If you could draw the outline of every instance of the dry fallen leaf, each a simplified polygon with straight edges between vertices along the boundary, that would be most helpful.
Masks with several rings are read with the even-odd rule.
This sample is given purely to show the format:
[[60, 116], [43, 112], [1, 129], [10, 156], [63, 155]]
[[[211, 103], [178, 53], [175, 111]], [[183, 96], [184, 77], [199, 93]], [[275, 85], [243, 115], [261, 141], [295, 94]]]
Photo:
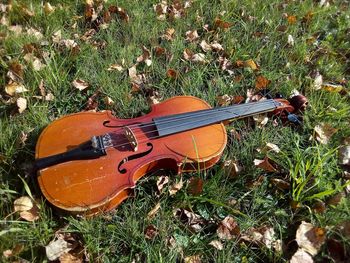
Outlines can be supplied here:
[[5, 85], [5, 91], [8, 95], [13, 96], [20, 93], [26, 92], [28, 91], [23, 84], [22, 84], [15, 82], [11, 82]]
[[44, 7], [44, 13], [47, 15], [52, 14], [50, 13], [54, 12], [55, 8], [56, 7], [54, 7], [48, 2], [45, 3], [43, 9]]
[[117, 64], [112, 64], [112, 66], [111, 64], [107, 70], [109, 71], [113, 71], [116, 70], [120, 72], [124, 70], [124, 69], [121, 65]]
[[281, 190], [289, 190], [290, 188], [290, 183], [284, 180], [277, 178], [271, 178], [270, 181], [271, 184], [275, 186]]
[[296, 234], [296, 240], [300, 248], [304, 250], [313, 256], [315, 256], [318, 252], [322, 245], [325, 241], [326, 236], [325, 229], [313, 226], [311, 223], [308, 223], [304, 221], [302, 221], [302, 222], [298, 228]]
[[176, 79], [178, 76], [178, 72], [176, 70], [172, 69], [168, 69], [166, 73], [167, 77], [168, 77], [172, 79]]
[[296, 16], [292, 15], [287, 15], [287, 20], [289, 24], [294, 24], [298, 21], [297, 20]]
[[223, 250], [223, 245], [221, 241], [217, 240], [213, 240], [208, 244], [210, 245], [217, 249], [218, 250]]
[[254, 160], [254, 165], [264, 170], [264, 171], [271, 172], [275, 172], [277, 171], [275, 167], [270, 163], [270, 159], [267, 157], [266, 156], [263, 160], [255, 159]]
[[337, 132], [337, 129], [334, 128], [329, 125], [329, 124], [322, 123], [320, 124], [315, 126], [314, 128], [314, 132], [313, 136], [316, 140], [322, 144], [328, 144], [329, 141], [332, 135]]
[[343, 145], [345, 146], [341, 146], [338, 151], [338, 156], [340, 164], [345, 165], [350, 165], [350, 145]]
[[229, 22], [224, 21], [218, 18], [215, 18], [214, 22], [214, 26], [217, 28], [226, 29], [230, 28], [233, 24]]
[[295, 42], [293, 36], [289, 34], [287, 39], [287, 43], [291, 46], [294, 46]]
[[257, 148], [257, 151], [260, 153], [266, 153], [270, 151], [272, 151], [277, 153], [281, 152], [280, 151], [279, 147], [275, 144], [271, 143], [266, 143], [266, 145], [265, 146], [261, 148]]
[[260, 90], [263, 89], [267, 88], [267, 87], [271, 82], [272, 81], [268, 79], [262, 75], [258, 75], [256, 78], [255, 85], [256, 89]]
[[21, 218], [22, 218], [28, 221], [32, 222], [39, 219], [39, 211], [38, 207], [29, 196], [24, 196], [19, 198], [14, 201], [14, 210], [15, 212], [19, 212]]
[[183, 182], [182, 177], [181, 177], [179, 182], [175, 183], [169, 187], [169, 192], [171, 196], [176, 194], [183, 186]]
[[160, 176], [157, 181], [156, 185], [157, 185], [158, 192], [161, 193], [162, 193], [162, 191], [164, 187], [169, 181], [169, 177], [167, 176]]
[[81, 255], [75, 255], [68, 253], [63, 253], [59, 258], [59, 262], [62, 263], [82, 263], [83, 261], [83, 256]]
[[191, 177], [189, 181], [187, 191], [190, 195], [197, 196], [201, 194], [203, 190], [203, 185], [204, 183], [202, 179], [198, 177]]
[[81, 91], [89, 87], [89, 85], [86, 81], [79, 79], [77, 79], [72, 82], [73, 87], [74, 87]]
[[243, 168], [236, 160], [232, 159], [230, 160], [225, 160], [223, 164], [223, 167], [227, 173], [228, 173], [231, 178], [236, 178], [239, 173], [243, 170]]
[[186, 41], [190, 42], [194, 42], [195, 40], [199, 39], [199, 34], [198, 36], [197, 30], [192, 30], [194, 31], [187, 31], [186, 34]]
[[21, 113], [27, 108], [27, 100], [24, 98], [21, 97], [17, 99], [16, 103], [18, 108], [18, 112]]
[[142, 46], [142, 48], [143, 54], [137, 58], [137, 63], [139, 63], [143, 62], [148, 66], [150, 66], [152, 64], [151, 55], [150, 51], [144, 46]]
[[66, 253], [73, 249], [72, 248], [71, 244], [66, 241], [63, 236], [64, 235], [59, 235], [59, 236], [50, 242], [45, 248], [47, 258], [52, 261], [57, 259], [65, 253]]
[[34, 204], [31, 198], [27, 196], [24, 196], [19, 198], [14, 201], [14, 211], [17, 212], [27, 211], [33, 208]]
[[300, 247], [292, 257], [290, 260], [290, 263], [312, 263], [314, 262], [312, 258], [313, 257], [302, 249]]
[[165, 35], [164, 33], [162, 36], [162, 38], [166, 40], [171, 41], [174, 39], [175, 33], [175, 29], [173, 28], [170, 28], [166, 29]]
[[201, 259], [200, 255], [194, 255], [190, 256], [186, 256], [184, 259], [184, 263], [200, 263], [202, 262]]
[[258, 114], [253, 116], [253, 120], [254, 120], [258, 128], [262, 129], [267, 123], [268, 122], [268, 118], [266, 114]]
[[243, 62], [244, 66], [244, 67], [248, 67], [252, 69], [253, 70], [258, 70], [259, 68], [258, 64], [251, 59], [247, 60]]
[[14, 82], [19, 82], [23, 81], [24, 70], [24, 66], [17, 61], [14, 61], [9, 64], [9, 69], [6, 75], [8, 79], [9, 79]]
[[189, 229], [195, 232], [200, 232], [206, 224], [205, 220], [199, 215], [189, 211], [185, 209], [175, 209], [173, 214], [176, 217], [183, 223], [187, 226], [189, 227]]
[[314, 80], [313, 87], [314, 90], [318, 90], [322, 88], [323, 82], [323, 76], [318, 72], [317, 72]]
[[344, 90], [344, 87], [341, 85], [337, 84], [323, 83], [322, 85], [322, 89], [327, 91], [329, 92], [333, 92], [338, 93]]
[[154, 239], [157, 235], [158, 234], [158, 230], [154, 225], [150, 225], [148, 226], [147, 226], [144, 232], [145, 236], [145, 238], [150, 240]]
[[148, 211], [147, 218], [149, 220], [153, 219], [155, 215], [156, 215], [158, 211], [161, 207], [159, 202], [158, 202], [153, 209], [149, 212]]
[[240, 233], [240, 229], [237, 223], [232, 216], [227, 216], [221, 221], [217, 229], [217, 234], [220, 239], [225, 240], [229, 240], [233, 238], [234, 236], [238, 236]]

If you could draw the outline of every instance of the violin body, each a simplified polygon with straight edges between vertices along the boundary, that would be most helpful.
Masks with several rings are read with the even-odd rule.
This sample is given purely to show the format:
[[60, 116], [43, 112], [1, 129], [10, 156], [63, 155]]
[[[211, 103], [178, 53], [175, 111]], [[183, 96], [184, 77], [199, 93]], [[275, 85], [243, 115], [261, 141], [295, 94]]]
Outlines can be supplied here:
[[[59, 208], [74, 214], [90, 215], [113, 209], [129, 196], [137, 181], [143, 176], [159, 169], [171, 169], [177, 173], [208, 168], [215, 164], [222, 154], [227, 142], [227, 135], [223, 123], [218, 123], [162, 137], [157, 137], [155, 126], [150, 125], [144, 126], [137, 124], [150, 123], [157, 117], [208, 109], [211, 107], [204, 101], [196, 97], [184, 96], [178, 96], [167, 100], [159, 104], [153, 105], [149, 114], [134, 119], [119, 119], [113, 116], [110, 111], [98, 112], [83, 112], [65, 116], [55, 121], [45, 128], [38, 140], [36, 148], [36, 159], [52, 156], [73, 149], [97, 135], [109, 134], [111, 141], [111, 147], [106, 148], [103, 157], [63, 162], [38, 170], [38, 182], [44, 196], [50, 203]], [[133, 127], [129, 130], [124, 127]]]

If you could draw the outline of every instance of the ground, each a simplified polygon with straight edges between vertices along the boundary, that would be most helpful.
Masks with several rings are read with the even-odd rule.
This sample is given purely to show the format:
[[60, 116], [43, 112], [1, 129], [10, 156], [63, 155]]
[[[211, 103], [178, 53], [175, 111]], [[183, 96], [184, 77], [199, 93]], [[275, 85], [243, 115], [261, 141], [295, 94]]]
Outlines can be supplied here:
[[[41, 262], [49, 259], [100, 262], [284, 262], [292, 258], [292, 262], [345, 262], [350, 256], [349, 160], [344, 157], [349, 144], [350, 12], [349, 2], [333, 0], [310, 1], [214, 1], [204, 0], [159, 2], [146, 0], [142, 1], [20, 1], [14, 0], [1, 4], [0, 125], [1, 129], [0, 144], [0, 247], [3, 262]], [[54, 120], [67, 114], [89, 110], [111, 110], [117, 117], [130, 118], [147, 113], [149, 105], [177, 95], [192, 95], [207, 101], [213, 106], [221, 106], [246, 101], [278, 94], [288, 98], [297, 92], [307, 97], [309, 104], [305, 111], [297, 113], [303, 118], [301, 126], [270, 117], [265, 126], [251, 119], [234, 121], [227, 126], [228, 144], [218, 164], [207, 170], [179, 175], [164, 170], [142, 178], [134, 190], [134, 195], [113, 211], [91, 218], [58, 215], [40, 194], [30, 169], [34, 159], [36, 141], [41, 131]], [[52, 240], [73, 246], [64, 252], [61, 246], [57, 256], [47, 255]], [[28, 202], [30, 207], [23, 209], [23, 202]], [[256, 164], [265, 158], [263, 165]]]

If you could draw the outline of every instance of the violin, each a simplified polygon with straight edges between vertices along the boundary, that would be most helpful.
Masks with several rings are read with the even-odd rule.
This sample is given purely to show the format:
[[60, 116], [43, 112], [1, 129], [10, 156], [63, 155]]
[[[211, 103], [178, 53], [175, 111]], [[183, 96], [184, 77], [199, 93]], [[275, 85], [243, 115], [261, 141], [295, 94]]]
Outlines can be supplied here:
[[69, 115], [59, 118], [46, 127], [40, 135], [36, 146], [35, 165], [39, 187], [47, 200], [56, 207], [71, 214], [82, 215], [92, 215], [111, 210], [116, 207], [131, 194], [136, 182], [145, 175], [160, 169], [169, 169], [178, 173], [206, 169], [217, 163], [223, 152], [227, 142], [227, 134], [223, 122], [268, 112], [285, 116], [300, 109], [305, 103], [294, 102], [294, 107], [288, 100], [278, 99], [268, 99], [261, 101], [216, 108], [211, 108], [208, 103], [198, 98], [189, 96], [177, 96], [152, 106], [149, 114], [131, 119], [120, 119], [113, 116], [110, 111], [98, 112], [82, 112]]

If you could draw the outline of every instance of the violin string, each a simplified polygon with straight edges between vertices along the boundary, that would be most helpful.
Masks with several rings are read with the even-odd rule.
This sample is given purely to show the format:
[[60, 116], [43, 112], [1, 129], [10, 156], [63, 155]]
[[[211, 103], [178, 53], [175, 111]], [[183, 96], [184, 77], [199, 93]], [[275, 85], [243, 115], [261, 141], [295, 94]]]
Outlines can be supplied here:
[[[233, 105], [219, 108], [212, 108], [190, 112], [185, 112], [177, 114], [169, 115], [167, 116], [171, 117], [172, 116], [176, 119], [169, 119], [158, 123], [162, 123], [161, 124], [173, 122], [175, 120], [181, 120], [189, 118], [197, 117], [206, 116], [208, 115], [208, 111], [210, 111], [209, 115], [210, 114], [217, 114], [217, 112], [227, 111], [229, 109], [242, 108], [240, 107], [247, 106], [251, 107], [254, 106], [250, 104], [252, 104], [257, 105], [255, 104], [262, 105], [264, 104], [262, 103], [267, 103], [274, 102], [277, 107], [276, 102], [272, 99], [267, 99], [267, 100], [250, 103]], [[127, 127], [131, 129], [133, 127], [137, 127], [141, 125], [142, 125], [143, 128], [147, 127], [152, 126], [154, 125], [154, 121], [149, 121], [151, 122], [141, 123], [137, 123], [129, 125], [122, 126], [117, 128], [123, 129], [123, 127]], [[178, 115], [180, 115], [184, 113], [193, 113], [193, 115], [189, 116], [181, 116], [175, 117]], [[168, 117], [166, 116], [158, 116], [161, 117]]]
[[[152, 133], [161, 131], [168, 128], [163, 128], [165, 129], [155, 129], [150, 131], [144, 132], [139, 132], [143, 135], [146, 135]], [[106, 148], [115, 147], [119, 147], [130, 144], [129, 140], [128, 142], [121, 144], [115, 144], [105, 147]], [[249, 106], [246, 111], [241, 114], [242, 115], [243, 115], [254, 105], [250, 105], [250, 103], [246, 104], [240, 105], [238, 106], [244, 106], [244, 108], [248, 106]], [[259, 104], [259, 106], [267, 104], [269, 102], [271, 102], [271, 100], [267, 101], [265, 101]], [[187, 125], [187, 123], [184, 123], [177, 126], [175, 127], [179, 127]], [[148, 138], [148, 139], [152, 139], [160, 137], [162, 137], [158, 135], [153, 137]], [[148, 126], [153, 126], [156, 124], [152, 121]], [[163, 123], [162, 124], [166, 122], [173, 122], [171, 121], [164, 121], [159, 123]], [[264, 112], [268, 112], [269, 111], [263, 111], [263, 112], [259, 112], [260, 114]], [[137, 143], [142, 143], [146, 141], [141, 141]], [[195, 122], [195, 123], [199, 123], [202, 121], [197, 121], [199, 122]], [[254, 115], [259, 113], [255, 113], [251, 115]], [[234, 111], [229, 113], [233, 113], [234, 115]], [[183, 117], [186, 118], [190, 118], [188, 117]], [[220, 111], [223, 111], [220, 109], [219, 107]], [[130, 129], [130, 126], [126, 126], [129, 127]], [[135, 134], [134, 130], [133, 133]], [[210, 114], [213, 115], [215, 114]], [[215, 111], [214, 113], [216, 113]], [[206, 115], [208, 115], [207, 113]], [[251, 116], [250, 114], [249, 116]], [[191, 117], [193, 117], [192, 115]], [[139, 128], [141, 128], [140, 126]], [[113, 133], [115, 133], [114, 131]], [[276, 103], [275, 104], [276, 106]]]
[[[174, 121], [180, 121], [193, 118], [205, 116], [215, 115], [219, 112], [224, 112], [226, 111], [230, 113], [235, 113], [230, 111], [237, 109], [236, 108], [244, 108], [248, 107], [248, 109], [244, 112], [242, 114], [246, 113], [250, 108], [251, 107], [255, 105], [260, 106], [269, 104], [272, 102], [277, 106], [276, 102], [274, 100], [270, 99], [259, 102], [243, 104], [228, 106], [220, 108], [216, 108], [208, 109], [210, 112], [206, 110], [201, 110], [198, 112], [194, 111], [192, 112], [193, 114], [189, 116], [175, 116], [181, 114], [168, 115], [169, 117], [173, 116], [173, 118], [169, 118], [165, 120], [157, 122], [160, 124], [172, 123]], [[132, 127], [143, 128], [144, 128], [156, 125], [154, 121], [150, 121], [150, 122], [128, 125], [118, 128], [123, 129], [123, 127], [127, 127], [132, 130]], [[153, 132], [157, 130], [152, 130], [154, 131], [150, 131], [148, 132]], [[186, 113], [192, 113], [190, 112], [183, 112]], [[143, 134], [145, 133], [141, 132], [139, 133]], [[167, 117], [165, 116], [159, 116], [162, 117]], [[116, 133], [115, 131], [111, 133]]]
[[[130, 142], [125, 142], [127, 143], [117, 144], [113, 144], [105, 147], [105, 149], [109, 148], [114, 147], [114, 148], [119, 147], [130, 144]], [[139, 142], [137, 143], [140, 144], [145, 142], [148, 140], [158, 138], [162, 136], [157, 135], [152, 137], [147, 138], [147, 140], [142, 140]], [[159, 131], [164, 130], [164, 129], [156, 129], [142, 133], [144, 135], [145, 135]], [[238, 106], [244, 106], [245, 109], [248, 105], [249, 107], [246, 111], [241, 114], [242, 115], [243, 115], [253, 106], [248, 104], [251, 104], [249, 103], [241, 105]], [[271, 111], [269, 110], [262, 110], [261, 112], [257, 112], [253, 114], [247, 116], [247, 117], [252, 115], [259, 114]], [[259, 106], [266, 105], [264, 104], [269, 104], [266, 102], [271, 102], [271, 100], [267, 101], [265, 101], [259, 104]], [[184, 123], [177, 126], [178, 127], [183, 126], [188, 124], [186, 123]], [[149, 126], [155, 125], [154, 121], [149, 123], [153, 123]], [[195, 122], [195, 123], [199, 123], [202, 121], [197, 121], [199, 122]], [[234, 114], [236, 114], [233, 112], [229, 112]], [[165, 121], [168, 122], [170, 121]], [[129, 125], [128, 127], [130, 128]], [[211, 115], [213, 115], [212, 113]], [[237, 113], [236, 115], [238, 115]], [[113, 133], [115, 133], [114, 131]]]

